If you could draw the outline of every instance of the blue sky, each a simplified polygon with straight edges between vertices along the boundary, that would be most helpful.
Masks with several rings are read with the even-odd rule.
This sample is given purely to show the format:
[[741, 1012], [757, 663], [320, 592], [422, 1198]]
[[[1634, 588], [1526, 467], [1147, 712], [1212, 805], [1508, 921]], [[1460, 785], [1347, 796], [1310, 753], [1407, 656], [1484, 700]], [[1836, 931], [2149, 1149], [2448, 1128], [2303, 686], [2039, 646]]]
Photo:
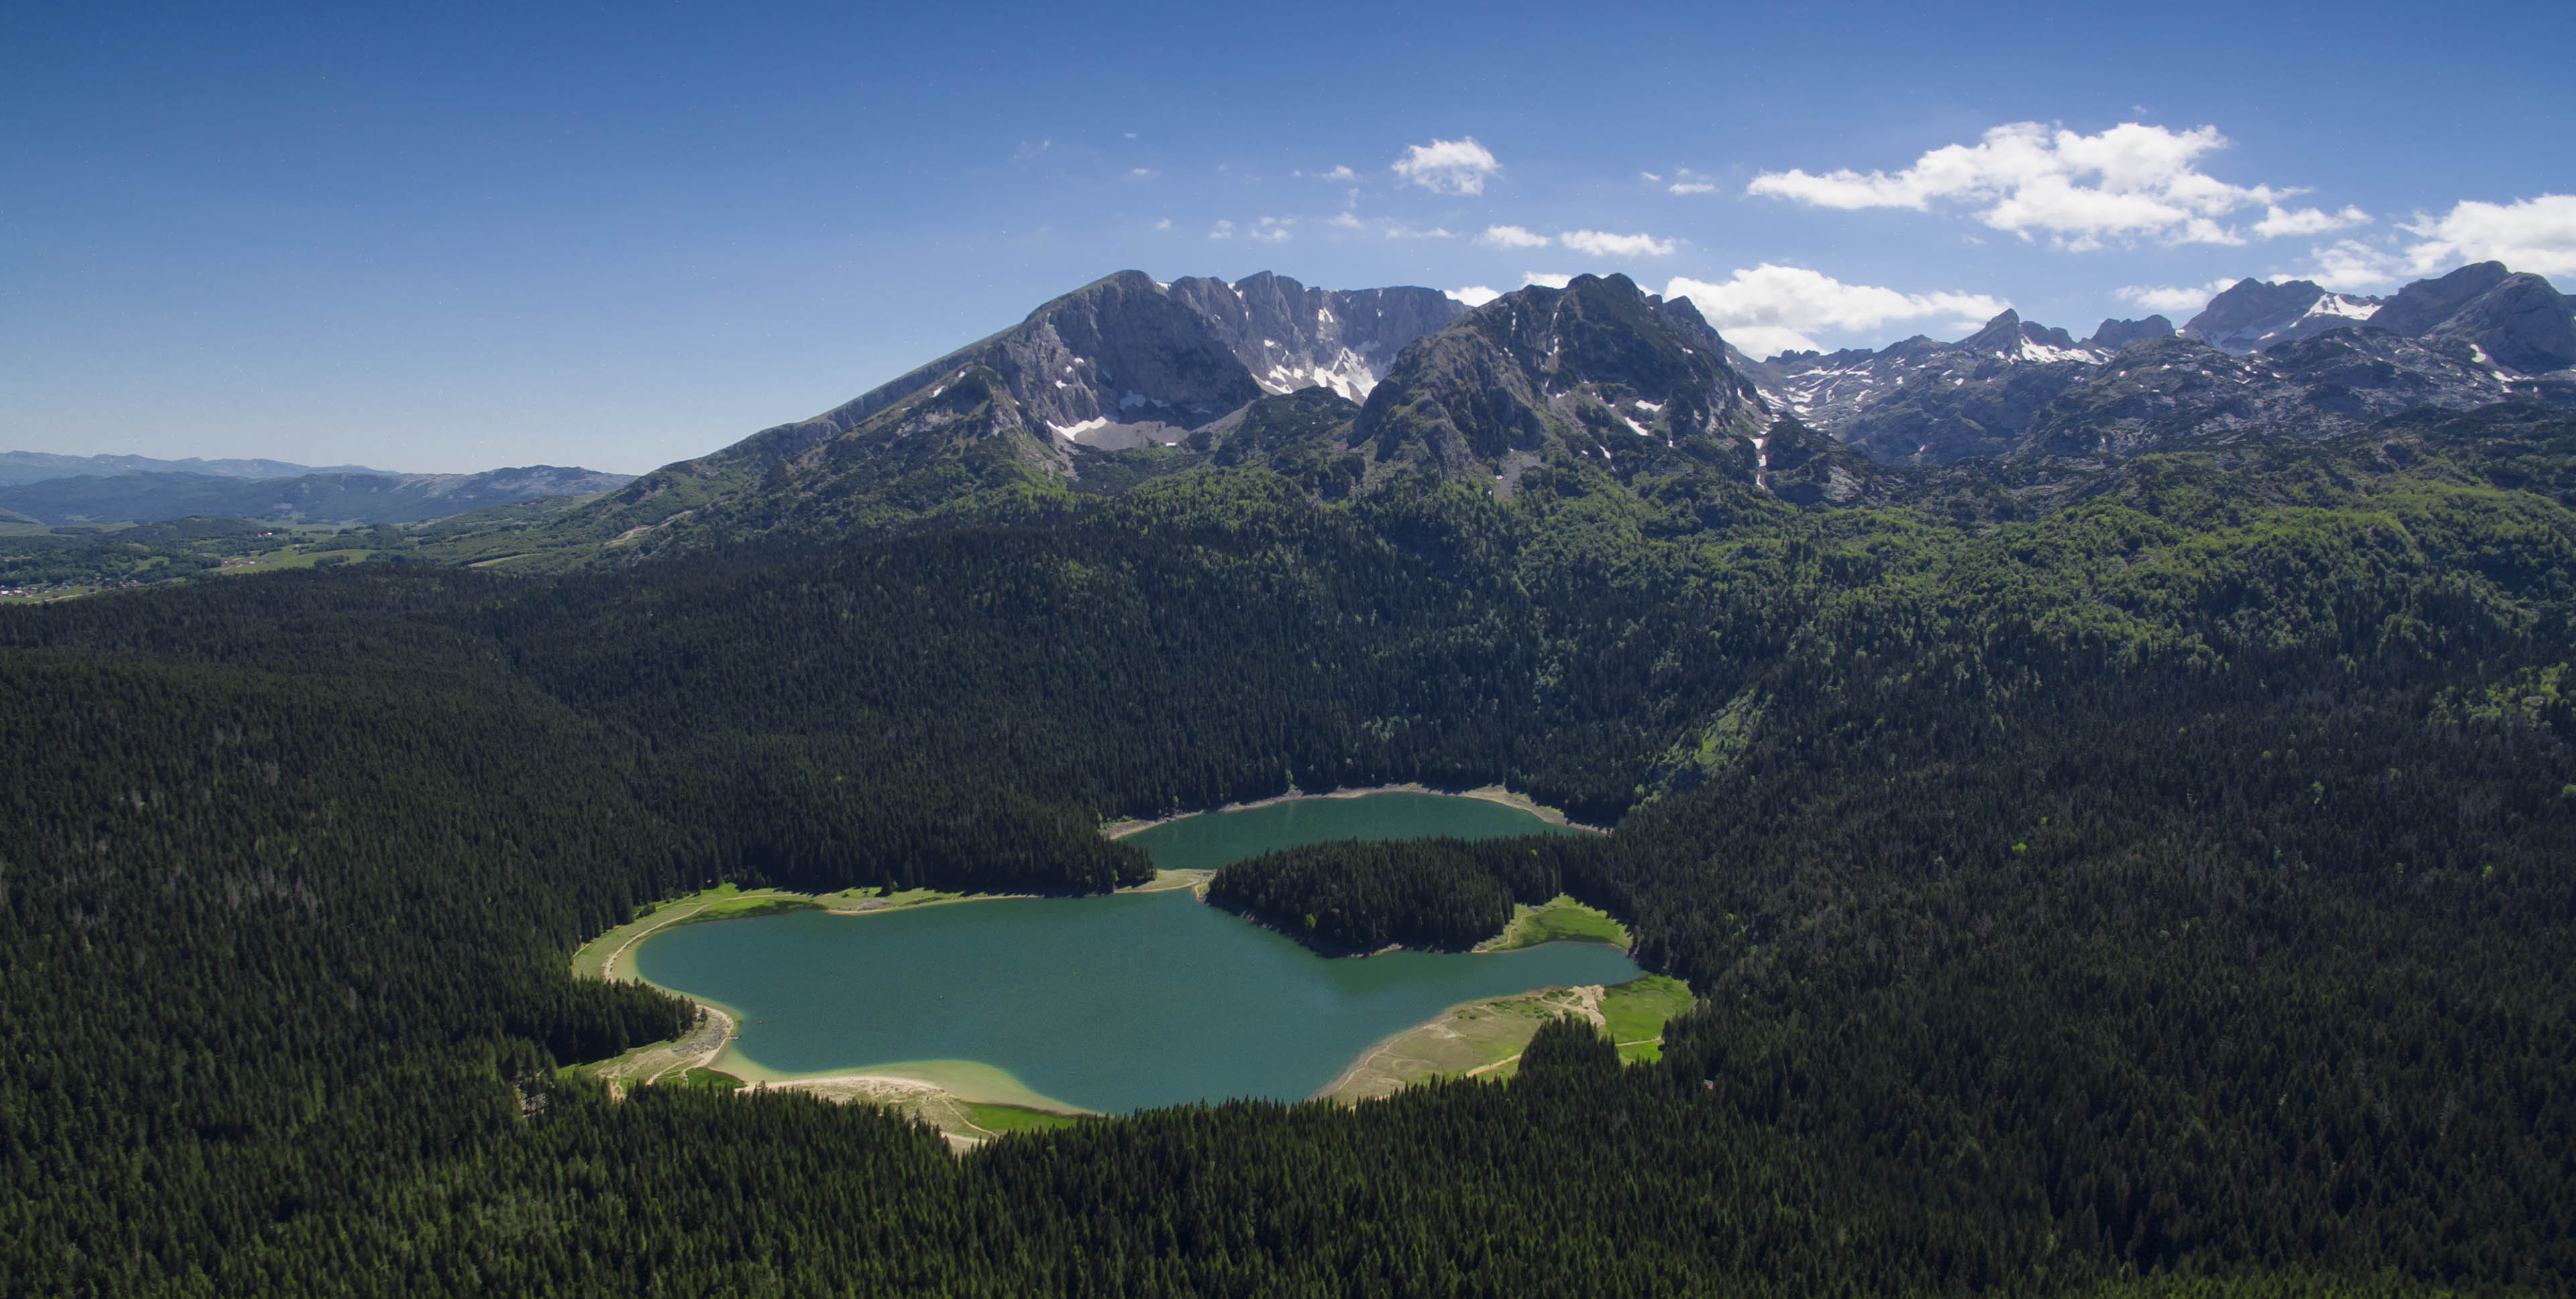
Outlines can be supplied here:
[[0, 449], [265, 457], [443, 472], [542, 462], [639, 471], [826, 408], [1114, 269], [1236, 277], [1266, 268], [1326, 287], [1518, 288], [1528, 276], [1623, 270], [1654, 291], [1683, 288], [1747, 350], [1878, 343], [1918, 332], [1950, 337], [1991, 305], [2074, 330], [2163, 307], [2179, 322], [2212, 280], [2300, 274], [2363, 293], [2488, 255], [2576, 287], [2576, 5], [1790, 5], [784, 6], [119, 7], [51, 3], [0, 11]]

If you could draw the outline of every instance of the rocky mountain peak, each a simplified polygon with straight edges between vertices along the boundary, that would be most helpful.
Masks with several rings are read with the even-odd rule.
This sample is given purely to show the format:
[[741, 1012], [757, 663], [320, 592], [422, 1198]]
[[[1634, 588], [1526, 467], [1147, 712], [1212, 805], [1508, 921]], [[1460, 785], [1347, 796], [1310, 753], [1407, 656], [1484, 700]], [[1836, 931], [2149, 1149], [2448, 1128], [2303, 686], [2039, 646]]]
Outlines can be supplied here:
[[2561, 294], [2543, 277], [2527, 274], [2507, 274], [2423, 334], [2425, 341], [2436, 346], [2465, 344], [2472, 360], [2522, 374], [2542, 374], [2576, 367], [2576, 300]]
[[1337, 291], [1309, 288], [1292, 279], [1264, 271], [1229, 285], [1213, 278], [1189, 277], [1171, 283], [1171, 297], [1205, 316], [1258, 385], [1267, 392], [1284, 393], [1310, 386], [1324, 386], [1353, 401], [1363, 401], [1404, 345], [1446, 326], [1466, 311], [1463, 305], [1436, 290], [1414, 287]]
[[1353, 443], [1369, 443], [1378, 464], [1403, 463], [1443, 477], [1512, 481], [1520, 469], [1559, 456], [1587, 458], [1605, 466], [1699, 438], [1745, 439], [1767, 427], [1770, 419], [1752, 383], [1730, 363], [1727, 344], [1687, 301], [1668, 301], [1642, 291], [1628, 277], [1584, 275], [1560, 289], [1535, 286], [1495, 299], [1404, 353], [1366, 403], [1354, 427]]
[[2370, 317], [2373, 324], [2407, 336], [2419, 336], [2441, 324], [2473, 300], [2500, 286], [2511, 274], [2501, 262], [2491, 261], [2464, 266], [2437, 278], [2422, 279], [2407, 284]]
[[2105, 319], [2088, 341], [2096, 348], [2115, 353], [2136, 341], [2173, 336], [2176, 331], [2170, 321], [2158, 313], [2141, 320]]

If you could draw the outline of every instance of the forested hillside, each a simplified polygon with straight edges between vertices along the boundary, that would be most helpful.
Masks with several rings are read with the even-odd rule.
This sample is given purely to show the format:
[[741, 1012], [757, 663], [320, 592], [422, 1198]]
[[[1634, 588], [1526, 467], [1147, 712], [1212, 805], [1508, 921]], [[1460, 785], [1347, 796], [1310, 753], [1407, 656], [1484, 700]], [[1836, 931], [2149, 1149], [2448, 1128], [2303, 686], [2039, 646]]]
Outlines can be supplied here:
[[[2244, 439], [2092, 464], [1888, 471], [1847, 509], [1696, 469], [1638, 491], [1578, 448], [1514, 465], [1513, 492], [1416, 475], [1344, 494], [1327, 459], [1191, 464], [1108, 495], [963, 510], [897, 535], [790, 536], [558, 578], [379, 563], [0, 610], [0, 1162], [0, 1290], [1248, 1293], [2083, 1292], [2214, 1279], [2253, 1294], [2576, 1286], [2576, 1036], [2569, 1025], [2576, 740], [2576, 422], [2539, 408], [2392, 421], [2328, 444]], [[1142, 856], [1096, 835], [1099, 822], [1312, 787], [1506, 782], [1616, 833], [1533, 844], [1310, 850], [1229, 870], [1217, 894], [1337, 944], [1458, 943], [1515, 900], [1568, 891], [1628, 924], [1641, 962], [1687, 979], [1700, 1000], [1645, 1067], [1570, 1026], [1541, 1037], [1513, 1084], [1439, 1084], [1364, 1107], [1191, 1107], [1004, 1139], [965, 1160], [883, 1113], [777, 1096], [642, 1090], [619, 1104], [554, 1069], [674, 1031], [687, 1010], [645, 990], [570, 981], [563, 956], [644, 901], [711, 882], [1093, 890], [1144, 877]], [[1302, 434], [1288, 408], [1261, 435], [1293, 453]]]

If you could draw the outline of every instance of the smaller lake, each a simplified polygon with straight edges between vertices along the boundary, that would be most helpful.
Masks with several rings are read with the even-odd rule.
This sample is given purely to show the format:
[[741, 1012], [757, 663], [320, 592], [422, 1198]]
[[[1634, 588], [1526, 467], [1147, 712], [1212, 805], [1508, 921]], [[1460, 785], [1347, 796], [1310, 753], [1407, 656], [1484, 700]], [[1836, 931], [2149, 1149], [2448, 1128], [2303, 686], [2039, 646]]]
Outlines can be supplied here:
[[1550, 833], [1573, 834], [1590, 833], [1547, 822], [1528, 810], [1485, 799], [1416, 792], [1390, 792], [1347, 797], [1298, 798], [1257, 807], [1183, 817], [1142, 829], [1122, 839], [1145, 851], [1160, 870], [1211, 869], [1241, 859], [1291, 847], [1338, 840], [1395, 840], [1445, 837], [1479, 839]]

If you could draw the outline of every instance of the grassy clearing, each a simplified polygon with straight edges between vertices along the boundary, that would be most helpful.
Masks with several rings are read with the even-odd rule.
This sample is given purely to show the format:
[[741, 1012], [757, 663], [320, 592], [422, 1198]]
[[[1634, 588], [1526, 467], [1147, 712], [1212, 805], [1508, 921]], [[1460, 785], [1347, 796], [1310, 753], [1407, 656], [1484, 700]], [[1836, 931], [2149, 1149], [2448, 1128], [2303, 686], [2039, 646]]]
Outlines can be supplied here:
[[289, 547], [256, 557], [245, 563], [230, 563], [211, 571], [219, 575], [239, 575], [293, 569], [310, 568], [325, 557], [338, 556], [351, 563], [363, 562], [375, 552], [354, 550], [323, 552]]
[[1605, 990], [1599, 1008], [1605, 1026], [1625, 1062], [1658, 1061], [1661, 1055], [1661, 1036], [1665, 1022], [1688, 1008], [1694, 1000], [1686, 984], [1666, 976], [1650, 975]]
[[692, 1068], [672, 1082], [680, 1086], [707, 1090], [724, 1091], [737, 1090], [747, 1085], [744, 1080], [727, 1073], [707, 1068]]
[[1508, 951], [1554, 941], [1595, 942], [1627, 950], [1632, 940], [1622, 924], [1601, 911], [1561, 895], [1542, 906], [1518, 905], [1514, 916], [1501, 935], [1478, 946], [1475, 950], [1483, 952]]
[[822, 908], [825, 904], [809, 897], [792, 895], [760, 895], [739, 897], [712, 902], [700, 908], [692, 914], [674, 919], [671, 926], [711, 921], [747, 918], [753, 916]]

